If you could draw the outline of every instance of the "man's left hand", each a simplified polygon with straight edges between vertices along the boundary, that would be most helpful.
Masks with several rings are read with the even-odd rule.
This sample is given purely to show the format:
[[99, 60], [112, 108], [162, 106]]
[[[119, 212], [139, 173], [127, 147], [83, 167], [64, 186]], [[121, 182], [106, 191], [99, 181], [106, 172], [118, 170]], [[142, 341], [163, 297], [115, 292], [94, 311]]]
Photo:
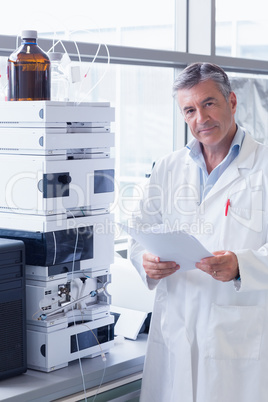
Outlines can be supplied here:
[[236, 278], [239, 274], [238, 260], [236, 254], [230, 251], [222, 250], [224, 251], [219, 251], [212, 253], [215, 256], [202, 259], [200, 262], [196, 263], [196, 268], [197, 268], [211, 275], [215, 279], [224, 282], [230, 281]]

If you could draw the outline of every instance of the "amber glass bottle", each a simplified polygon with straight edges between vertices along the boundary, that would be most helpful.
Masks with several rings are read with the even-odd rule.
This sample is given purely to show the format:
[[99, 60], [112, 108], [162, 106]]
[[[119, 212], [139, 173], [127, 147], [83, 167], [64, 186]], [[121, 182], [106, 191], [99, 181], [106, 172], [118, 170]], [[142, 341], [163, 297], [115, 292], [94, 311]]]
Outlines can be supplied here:
[[20, 47], [9, 56], [7, 67], [8, 89], [8, 101], [25, 101], [50, 100], [50, 88], [51, 84], [50, 71], [50, 61], [48, 57], [37, 44], [37, 31], [30, 30], [22, 32], [22, 41]]

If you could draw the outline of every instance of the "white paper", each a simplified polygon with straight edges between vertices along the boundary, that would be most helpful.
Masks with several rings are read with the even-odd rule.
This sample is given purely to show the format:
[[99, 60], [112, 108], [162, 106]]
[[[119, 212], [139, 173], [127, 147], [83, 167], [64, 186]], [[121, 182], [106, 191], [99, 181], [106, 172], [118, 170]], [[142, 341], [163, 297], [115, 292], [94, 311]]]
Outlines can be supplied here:
[[110, 305], [110, 311], [113, 313], [117, 313], [120, 315], [115, 325], [114, 330], [116, 336], [122, 336], [129, 339], [136, 340], [137, 337], [148, 314], [146, 312], [130, 309], [112, 305]]
[[164, 226], [162, 225], [142, 230], [140, 227], [134, 228], [124, 225], [120, 225], [129, 235], [139, 243], [149, 252], [159, 257], [161, 261], [174, 261], [179, 265], [181, 270], [188, 270], [195, 269], [195, 263], [200, 261], [203, 258], [213, 256], [196, 238], [182, 231], [165, 231]]

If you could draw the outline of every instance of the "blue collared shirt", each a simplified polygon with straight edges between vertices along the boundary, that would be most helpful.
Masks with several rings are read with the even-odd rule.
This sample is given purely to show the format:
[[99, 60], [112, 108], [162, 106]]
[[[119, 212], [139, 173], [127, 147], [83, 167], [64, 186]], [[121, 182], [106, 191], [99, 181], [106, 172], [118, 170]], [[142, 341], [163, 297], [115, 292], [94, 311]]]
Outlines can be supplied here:
[[200, 171], [200, 203], [204, 199], [216, 182], [221, 175], [226, 169], [232, 161], [236, 158], [239, 153], [244, 139], [245, 133], [241, 127], [237, 126], [237, 131], [234, 137], [232, 142], [228, 153], [219, 165], [209, 174], [208, 174], [205, 162], [199, 141], [194, 138], [186, 145], [190, 152], [190, 156], [193, 160], [199, 167]]

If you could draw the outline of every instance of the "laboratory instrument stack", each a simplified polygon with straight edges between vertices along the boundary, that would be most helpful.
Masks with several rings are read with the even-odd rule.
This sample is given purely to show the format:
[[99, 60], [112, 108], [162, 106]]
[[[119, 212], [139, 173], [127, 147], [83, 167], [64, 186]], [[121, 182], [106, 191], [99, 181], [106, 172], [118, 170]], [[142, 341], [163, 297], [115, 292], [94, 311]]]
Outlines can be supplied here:
[[27, 341], [27, 367], [47, 372], [67, 366], [69, 362], [84, 357], [102, 356], [113, 346], [114, 330], [114, 319], [110, 312], [110, 296], [107, 289], [110, 279], [110, 265], [113, 261], [114, 250], [113, 217], [110, 211], [114, 198], [114, 160], [109, 152], [114, 145], [114, 135], [111, 131], [111, 123], [114, 119], [114, 110], [108, 102], [96, 103], [81, 103], [49, 101], [23, 101], [21, 102], [1, 102], [0, 107], [0, 237], [24, 241], [25, 249]]

